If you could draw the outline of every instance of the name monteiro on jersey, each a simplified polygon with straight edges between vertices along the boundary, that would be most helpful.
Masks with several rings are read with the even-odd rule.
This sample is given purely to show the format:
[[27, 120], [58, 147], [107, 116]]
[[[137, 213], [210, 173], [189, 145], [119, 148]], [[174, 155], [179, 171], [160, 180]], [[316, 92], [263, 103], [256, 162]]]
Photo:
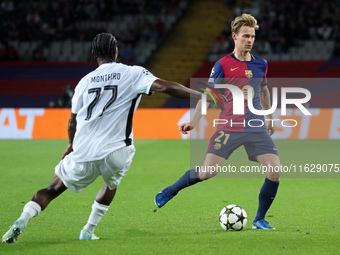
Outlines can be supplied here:
[[121, 73], [111, 73], [109, 74], [99, 75], [92, 77], [91, 77], [90, 81], [91, 83], [100, 82], [104, 82], [112, 80], [120, 80], [121, 76]]
[[253, 98], [249, 100], [252, 100], [254, 108], [258, 110], [262, 110], [261, 103], [261, 87], [267, 85], [267, 80], [266, 76], [268, 67], [267, 61], [258, 57], [251, 55], [251, 61], [241, 61], [236, 58], [232, 52], [215, 63], [210, 76], [209, 83], [212, 87], [216, 84], [230, 84], [236, 86], [243, 91], [244, 99], [244, 115], [233, 115], [233, 95], [229, 89], [225, 89], [224, 93], [228, 101], [224, 104], [224, 108], [219, 117], [222, 121], [217, 125], [217, 131], [222, 130], [232, 132], [265, 132], [266, 128], [264, 116], [254, 114], [248, 109], [248, 88], [252, 89]]

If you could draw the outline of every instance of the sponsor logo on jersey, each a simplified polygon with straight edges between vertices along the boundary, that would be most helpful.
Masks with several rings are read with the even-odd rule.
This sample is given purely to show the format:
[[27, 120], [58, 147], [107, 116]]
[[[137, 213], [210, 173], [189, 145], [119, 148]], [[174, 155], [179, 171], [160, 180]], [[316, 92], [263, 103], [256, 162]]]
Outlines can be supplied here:
[[240, 67], [235, 67], [237, 68], [231, 68], [230, 71], [233, 71], [239, 68]]

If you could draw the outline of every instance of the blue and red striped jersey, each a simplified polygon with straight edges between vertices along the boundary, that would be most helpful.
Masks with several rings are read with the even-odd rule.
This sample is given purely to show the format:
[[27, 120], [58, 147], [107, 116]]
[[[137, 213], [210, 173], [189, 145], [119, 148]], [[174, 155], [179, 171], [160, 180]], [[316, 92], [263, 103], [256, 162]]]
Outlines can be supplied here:
[[218, 124], [217, 131], [221, 130], [233, 132], [262, 132], [266, 131], [265, 119], [264, 116], [253, 114], [248, 107], [247, 92], [249, 87], [251, 87], [253, 92], [253, 98], [252, 100], [254, 108], [258, 110], [262, 110], [261, 105], [261, 86], [266, 86], [267, 82], [266, 73], [267, 75], [268, 65], [267, 61], [261, 58], [251, 55], [251, 61], [241, 61], [236, 58], [233, 53], [231, 53], [216, 62], [212, 70], [209, 81], [210, 85], [215, 86], [215, 84], [230, 84], [236, 86], [243, 91], [244, 99], [244, 115], [233, 115], [233, 95], [229, 89], [225, 89], [225, 95], [228, 101], [224, 104], [224, 108], [219, 118], [227, 121], [227, 124]]

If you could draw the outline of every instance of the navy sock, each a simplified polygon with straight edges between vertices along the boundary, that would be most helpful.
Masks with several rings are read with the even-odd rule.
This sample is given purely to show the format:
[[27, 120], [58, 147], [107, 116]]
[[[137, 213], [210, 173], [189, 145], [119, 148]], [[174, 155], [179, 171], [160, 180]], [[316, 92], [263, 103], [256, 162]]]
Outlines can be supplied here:
[[172, 196], [174, 196], [182, 189], [195, 184], [201, 181], [199, 178], [199, 172], [198, 172], [194, 169], [190, 169], [176, 182], [167, 188]]
[[266, 178], [264, 183], [260, 191], [259, 196], [259, 205], [256, 217], [255, 216], [255, 221], [257, 221], [265, 218], [265, 216], [273, 201], [276, 195], [279, 186], [279, 182], [272, 181], [267, 178]]

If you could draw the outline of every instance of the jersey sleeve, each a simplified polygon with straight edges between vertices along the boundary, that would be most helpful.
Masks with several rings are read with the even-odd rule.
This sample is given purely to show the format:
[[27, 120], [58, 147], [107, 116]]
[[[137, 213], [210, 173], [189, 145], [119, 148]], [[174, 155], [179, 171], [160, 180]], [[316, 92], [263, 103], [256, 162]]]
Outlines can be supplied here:
[[220, 79], [224, 78], [224, 71], [222, 66], [219, 61], [217, 61], [212, 69], [208, 83], [210, 86], [215, 87], [215, 83], [217, 83]]
[[74, 96], [73, 94], [72, 100], [72, 104], [71, 109], [72, 113], [77, 114], [79, 110], [80, 110], [83, 105], [82, 95], [80, 87], [80, 82], [79, 82], [75, 89]]
[[151, 72], [144, 68], [139, 66], [133, 66], [131, 70], [131, 72], [133, 80], [133, 86], [137, 94], [143, 94], [141, 93], [148, 94], [149, 94], [151, 85], [152, 85], [155, 80], [159, 79], [158, 77], [154, 76]]
[[267, 86], [268, 83], [267, 78], [268, 64], [266, 60], [266, 65], [267, 63], [266, 67], [265, 74], [262, 80], [261, 85], [262, 87]]

